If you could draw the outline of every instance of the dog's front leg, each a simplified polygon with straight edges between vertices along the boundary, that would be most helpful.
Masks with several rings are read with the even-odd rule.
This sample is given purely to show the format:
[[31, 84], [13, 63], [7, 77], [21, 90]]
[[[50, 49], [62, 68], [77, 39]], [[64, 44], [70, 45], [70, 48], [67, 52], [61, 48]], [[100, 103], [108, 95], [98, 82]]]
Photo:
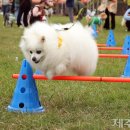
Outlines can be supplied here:
[[45, 74], [46, 77], [51, 80], [53, 78], [54, 74], [55, 73], [51, 70], [48, 70]]

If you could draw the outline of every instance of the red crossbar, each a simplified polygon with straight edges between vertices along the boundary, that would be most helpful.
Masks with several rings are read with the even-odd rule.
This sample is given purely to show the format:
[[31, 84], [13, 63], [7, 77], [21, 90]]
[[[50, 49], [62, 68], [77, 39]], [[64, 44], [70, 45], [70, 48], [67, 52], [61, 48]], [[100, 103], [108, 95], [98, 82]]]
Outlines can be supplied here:
[[97, 44], [98, 47], [106, 47], [106, 44]]
[[120, 54], [99, 54], [99, 57], [102, 58], [128, 58], [128, 55]]
[[[99, 82], [97, 81], [102, 82], [130, 82], [130, 78], [116, 77], [103, 77], [89, 76], [56, 76], [51, 80], [65, 80], [80, 81], [92, 81]], [[49, 80], [43, 75], [38, 75], [34, 74], [33, 77], [34, 79], [43, 80]], [[19, 76], [19, 74], [14, 74], [13, 73], [12, 78], [16, 78], [16, 80]]]
[[122, 50], [122, 47], [98, 47], [99, 50]]

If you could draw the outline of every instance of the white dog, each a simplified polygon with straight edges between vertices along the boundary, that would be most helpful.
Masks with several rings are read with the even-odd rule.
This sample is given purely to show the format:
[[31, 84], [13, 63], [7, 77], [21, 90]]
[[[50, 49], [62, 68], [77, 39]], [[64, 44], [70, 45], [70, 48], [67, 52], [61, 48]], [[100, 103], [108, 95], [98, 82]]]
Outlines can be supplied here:
[[97, 65], [98, 57], [98, 49], [95, 41], [90, 32], [79, 23], [75, 23], [67, 30], [56, 31], [56, 29], [52, 26], [54, 25], [48, 25], [47, 23], [37, 22], [25, 30], [20, 43], [20, 47], [24, 55], [27, 60], [31, 65], [34, 68], [43, 71], [45, 75], [48, 79], [52, 79], [54, 75], [69, 75], [73, 73], [73, 74], [80, 75], [92, 75], [95, 71]]

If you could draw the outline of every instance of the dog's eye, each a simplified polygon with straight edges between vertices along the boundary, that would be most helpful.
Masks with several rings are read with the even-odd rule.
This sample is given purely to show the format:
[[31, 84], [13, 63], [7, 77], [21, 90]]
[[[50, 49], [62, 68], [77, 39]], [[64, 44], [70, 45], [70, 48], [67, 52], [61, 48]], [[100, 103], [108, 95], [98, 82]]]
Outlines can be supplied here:
[[41, 54], [41, 50], [37, 50], [36, 52], [37, 54]]
[[31, 54], [34, 52], [30, 51], [30, 55]]

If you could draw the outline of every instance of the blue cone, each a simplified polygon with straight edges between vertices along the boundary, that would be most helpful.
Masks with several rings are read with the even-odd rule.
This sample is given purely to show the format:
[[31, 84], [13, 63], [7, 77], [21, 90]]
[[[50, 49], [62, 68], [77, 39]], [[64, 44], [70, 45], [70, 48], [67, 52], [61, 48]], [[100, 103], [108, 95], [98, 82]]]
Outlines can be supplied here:
[[43, 72], [39, 70], [35, 70], [37, 71], [33, 74], [42, 75], [43, 75]]
[[97, 38], [98, 37], [97, 28], [95, 24], [92, 25], [93, 33], [92, 34], [94, 38]]
[[123, 49], [122, 50], [122, 54], [126, 54], [130, 55], [130, 36], [126, 36], [125, 40], [124, 41]]
[[106, 43], [107, 48], [108, 47], [112, 46], [116, 46], [116, 43], [113, 30], [110, 30], [108, 36]]
[[33, 73], [32, 69], [29, 63], [25, 60], [23, 60], [22, 65], [20, 72], [19, 77], [17, 81], [16, 88], [15, 88], [13, 97], [11, 102], [9, 106], [8, 107], [8, 111], [19, 112], [32, 112], [30, 113], [37, 112], [43, 112], [44, 110], [44, 109], [41, 105], [39, 100], [38, 93], [35, 81], [32, 77]]
[[130, 55], [127, 60], [127, 62], [125, 67], [124, 72], [122, 76], [123, 77], [130, 77]]

